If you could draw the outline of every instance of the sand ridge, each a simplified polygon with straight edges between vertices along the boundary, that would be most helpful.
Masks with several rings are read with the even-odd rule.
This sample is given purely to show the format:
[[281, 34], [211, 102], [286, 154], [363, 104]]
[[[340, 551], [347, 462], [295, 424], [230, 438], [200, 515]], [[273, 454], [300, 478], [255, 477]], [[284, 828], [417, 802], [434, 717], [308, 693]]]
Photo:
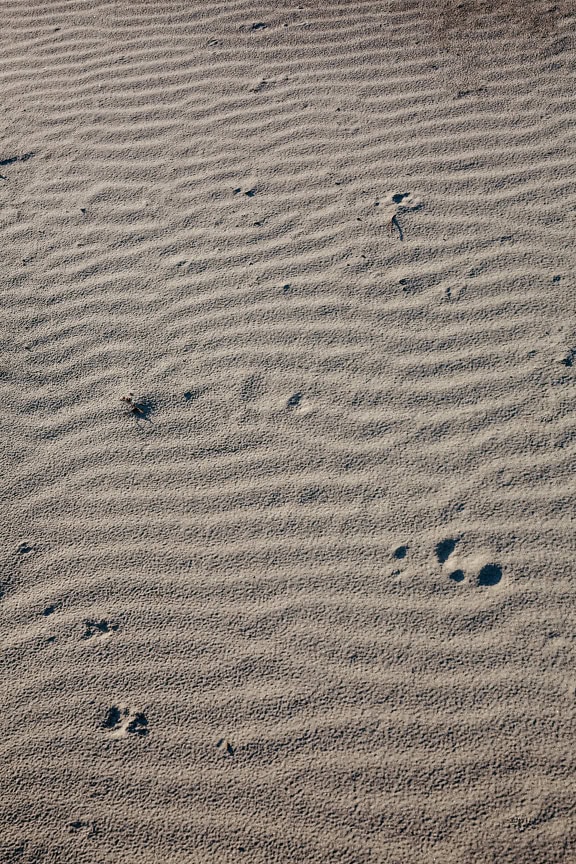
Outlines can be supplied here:
[[571, 864], [576, 858], [574, 764], [575, 658], [573, 505], [575, 488], [574, 86], [576, 15], [568, 2], [375, 2], [99, 2], [3, 2], [0, 75], [5, 119], [0, 146], [2, 477], [0, 604], [2, 663], [2, 862], [77, 864], [274, 862]]

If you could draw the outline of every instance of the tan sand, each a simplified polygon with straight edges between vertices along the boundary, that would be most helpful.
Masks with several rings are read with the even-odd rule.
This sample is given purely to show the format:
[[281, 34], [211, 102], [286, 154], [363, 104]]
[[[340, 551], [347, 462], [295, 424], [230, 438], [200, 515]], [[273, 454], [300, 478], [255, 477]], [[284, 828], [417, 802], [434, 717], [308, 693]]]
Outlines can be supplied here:
[[576, 432], [575, 169], [576, 7], [573, 2], [352, 0], [277, 2], [186, 0], [4, 0], [0, 33], [2, 290], [1, 752], [2, 812], [0, 862], [77, 864], [336, 862], [347, 864], [572, 864], [576, 863], [574, 525]]

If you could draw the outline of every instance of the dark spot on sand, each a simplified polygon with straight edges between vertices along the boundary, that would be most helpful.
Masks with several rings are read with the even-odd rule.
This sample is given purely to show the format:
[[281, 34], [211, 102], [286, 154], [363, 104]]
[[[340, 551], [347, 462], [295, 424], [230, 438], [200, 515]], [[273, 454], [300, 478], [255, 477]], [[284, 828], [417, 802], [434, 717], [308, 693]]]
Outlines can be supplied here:
[[0, 160], [0, 166], [7, 166], [12, 164], [16, 162], [23, 162], [27, 161], [35, 155], [34, 152], [29, 152], [23, 154], [10, 157]]
[[502, 577], [502, 570], [499, 565], [490, 563], [482, 567], [478, 575], [478, 586], [493, 586], [499, 583]]
[[230, 742], [226, 739], [222, 738], [217, 741], [216, 746], [225, 756], [232, 757], [234, 754], [234, 749]]
[[137, 712], [127, 725], [126, 730], [128, 733], [143, 736], [147, 735], [149, 731], [147, 728], [148, 724], [147, 718], [143, 712]]
[[184, 397], [186, 401], [196, 401], [201, 397], [202, 393], [202, 389], [195, 389], [193, 390], [189, 390], [184, 393]]
[[440, 564], [444, 564], [453, 552], [456, 546], [456, 540], [449, 538], [437, 543], [435, 550], [437, 558]]
[[286, 404], [288, 409], [293, 409], [299, 406], [303, 397], [303, 393], [297, 392], [288, 399]]
[[112, 706], [107, 712], [102, 725], [106, 728], [112, 729], [119, 725], [122, 715], [120, 709], [116, 706]]

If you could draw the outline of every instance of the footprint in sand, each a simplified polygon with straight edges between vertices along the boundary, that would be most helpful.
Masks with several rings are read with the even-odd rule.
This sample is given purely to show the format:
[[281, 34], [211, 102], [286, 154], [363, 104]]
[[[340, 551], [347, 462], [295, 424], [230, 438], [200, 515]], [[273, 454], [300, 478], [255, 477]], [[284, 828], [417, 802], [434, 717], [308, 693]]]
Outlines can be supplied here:
[[184, 399], [188, 402], [192, 401], [196, 401], [200, 399], [203, 394], [203, 389], [198, 388], [184, 392]]
[[441, 565], [445, 564], [448, 559], [453, 553], [457, 544], [457, 540], [452, 538], [446, 538], [438, 543], [435, 548], [435, 552], [438, 560]]
[[35, 156], [35, 152], [29, 152], [21, 154], [12, 156], [0, 160], [0, 166], [3, 167], [11, 165], [17, 162], [25, 162]]
[[453, 538], [446, 538], [438, 543], [435, 548], [435, 553], [439, 563], [443, 566], [448, 563], [452, 566], [448, 575], [450, 580], [456, 583], [462, 583], [466, 581], [479, 587], [491, 587], [500, 583], [503, 573], [501, 565], [493, 562], [481, 563], [482, 559], [486, 561], [485, 556], [469, 559], [463, 562], [453, 555], [458, 541]]
[[296, 414], [307, 415], [313, 411], [313, 407], [311, 401], [301, 392], [299, 391], [292, 394], [286, 401], [285, 406], [288, 411]]
[[85, 631], [81, 638], [84, 640], [101, 641], [105, 640], [111, 637], [111, 635], [119, 629], [119, 624], [110, 624], [105, 618], [98, 621], [87, 619], [84, 621]]
[[401, 207], [406, 210], [412, 210], [419, 209], [422, 205], [422, 201], [410, 192], [390, 192], [385, 197], [385, 202], [396, 207]]
[[449, 284], [445, 284], [441, 289], [441, 294], [447, 301], [457, 301], [465, 295], [467, 289], [466, 285], [457, 281], [455, 281]]
[[[398, 233], [400, 240], [404, 240], [404, 231], [398, 217], [409, 211], [415, 211], [421, 208], [422, 204], [421, 200], [417, 198], [409, 191], [394, 191], [387, 193], [384, 197], [384, 211], [389, 234]], [[379, 206], [381, 202], [377, 202]]]
[[[396, 562], [405, 561], [408, 551], [408, 545], [400, 545], [393, 550], [392, 557]], [[402, 569], [394, 569], [391, 574], [394, 577], [399, 577], [402, 573]]]
[[145, 420], [150, 421], [150, 418], [155, 409], [155, 404], [149, 399], [145, 397], [136, 399], [133, 392], [131, 392], [126, 396], [121, 397], [120, 401], [126, 404], [129, 413], [133, 415], [138, 420]]
[[[397, 546], [392, 553], [392, 559], [396, 562], [401, 562], [405, 563], [408, 552], [408, 546], [403, 545], [401, 546]], [[396, 569], [392, 570], [391, 576], [399, 577], [402, 576], [402, 567], [396, 567]]]
[[143, 737], [149, 735], [147, 716], [142, 712], [133, 710], [125, 706], [119, 706], [113, 705], [107, 710], [102, 726], [111, 733], [111, 737], [116, 738], [122, 738], [132, 735]]
[[408, 551], [408, 545], [401, 545], [396, 548], [393, 553], [393, 559], [400, 560], [405, 559]]
[[489, 587], [498, 584], [502, 578], [502, 569], [500, 565], [492, 563], [490, 563], [483, 566], [478, 573], [476, 583], [479, 586]]
[[224, 757], [232, 757], [235, 751], [232, 745], [228, 739], [224, 738], [220, 738], [216, 743], [216, 747]]
[[[445, 538], [436, 545], [435, 552], [439, 564], [443, 566], [447, 563], [449, 558], [453, 555], [458, 541], [454, 538]], [[454, 568], [449, 574], [450, 580], [457, 583], [463, 582], [466, 579], [464, 570], [460, 568], [455, 561], [451, 564]]]
[[[250, 198], [254, 197], [257, 193], [257, 189], [254, 187], [253, 187], [245, 191], [244, 190], [244, 195]], [[233, 194], [235, 195], [239, 194], [243, 191], [241, 187], [238, 187], [233, 190]]]
[[95, 832], [95, 827], [92, 821], [87, 819], [78, 819], [68, 824], [70, 833], [72, 833], [84, 836], [92, 836]]
[[259, 93], [274, 87], [277, 81], [270, 79], [261, 79], [255, 86], [250, 89], [250, 92]]

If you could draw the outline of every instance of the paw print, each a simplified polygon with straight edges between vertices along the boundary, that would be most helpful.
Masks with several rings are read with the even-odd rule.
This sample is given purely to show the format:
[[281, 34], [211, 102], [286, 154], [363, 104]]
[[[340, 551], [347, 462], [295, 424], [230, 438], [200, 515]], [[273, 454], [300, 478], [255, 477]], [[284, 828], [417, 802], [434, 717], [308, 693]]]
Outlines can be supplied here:
[[146, 716], [143, 712], [133, 710], [125, 706], [118, 706], [114, 705], [109, 708], [103, 721], [102, 726], [111, 733], [113, 738], [123, 738], [129, 735], [147, 736], [149, 732], [148, 728], [148, 720]]

